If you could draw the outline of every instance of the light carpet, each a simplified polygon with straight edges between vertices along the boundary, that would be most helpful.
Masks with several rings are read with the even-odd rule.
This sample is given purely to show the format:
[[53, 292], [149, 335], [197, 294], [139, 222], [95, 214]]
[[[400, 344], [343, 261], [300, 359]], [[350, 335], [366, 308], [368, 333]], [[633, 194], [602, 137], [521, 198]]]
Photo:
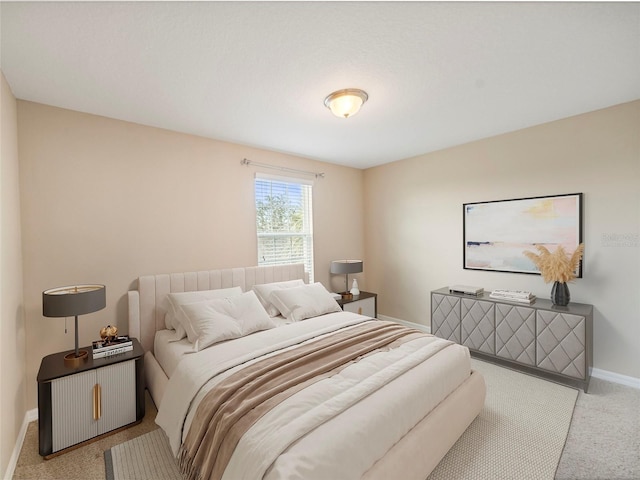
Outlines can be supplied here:
[[[428, 478], [434, 480], [490, 479], [495, 480], [538, 480], [553, 479], [565, 444], [578, 391], [570, 388], [474, 359], [471, 366], [483, 374], [487, 385], [487, 396], [484, 408], [479, 415]], [[170, 450], [166, 436], [162, 430], [156, 430], [116, 446], [105, 452], [105, 467], [108, 480], [177, 480], [181, 478]]]
[[488, 389], [485, 404], [479, 415], [429, 476], [429, 480], [479, 479], [506, 480], [538, 480], [553, 479], [565, 444], [578, 394], [577, 390], [474, 359], [471, 366], [483, 374]]

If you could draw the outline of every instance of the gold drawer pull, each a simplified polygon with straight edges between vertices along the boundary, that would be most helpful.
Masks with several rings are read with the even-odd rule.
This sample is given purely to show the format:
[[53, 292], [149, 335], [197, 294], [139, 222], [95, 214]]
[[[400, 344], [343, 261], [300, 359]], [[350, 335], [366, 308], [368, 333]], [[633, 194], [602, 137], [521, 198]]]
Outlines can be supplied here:
[[99, 384], [95, 384], [93, 390], [93, 419], [98, 421], [101, 417], [101, 387]]

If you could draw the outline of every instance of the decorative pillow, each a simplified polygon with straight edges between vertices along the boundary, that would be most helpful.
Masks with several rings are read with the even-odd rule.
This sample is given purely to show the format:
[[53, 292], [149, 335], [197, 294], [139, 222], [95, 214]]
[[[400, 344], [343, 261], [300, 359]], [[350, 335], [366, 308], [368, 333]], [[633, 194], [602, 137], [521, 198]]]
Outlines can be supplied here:
[[208, 300], [238, 296], [243, 293], [240, 286], [222, 289], [171, 293], [166, 296], [167, 311], [165, 317], [165, 324], [168, 329], [174, 329], [177, 333], [168, 341], [179, 341], [187, 335], [183, 324], [184, 319], [180, 313], [180, 308], [182, 305], [206, 301]]
[[202, 302], [181, 305], [180, 309], [185, 320], [185, 327], [189, 341], [194, 344], [194, 351], [199, 351], [215, 343], [222, 341], [241, 337], [257, 331], [276, 327], [265, 311], [254, 292], [250, 291], [239, 296], [210, 300]]
[[286, 289], [304, 286], [305, 284], [301, 278], [296, 280], [270, 283], [266, 284], [254, 285], [252, 289], [256, 294], [258, 298], [270, 317], [274, 317], [280, 314], [279, 310], [269, 299], [271, 293], [276, 290]]
[[341, 311], [341, 308], [333, 297], [320, 282], [309, 285], [286, 289], [274, 290], [270, 295], [269, 299], [280, 311], [288, 320], [297, 321], [321, 315], [328, 313]]

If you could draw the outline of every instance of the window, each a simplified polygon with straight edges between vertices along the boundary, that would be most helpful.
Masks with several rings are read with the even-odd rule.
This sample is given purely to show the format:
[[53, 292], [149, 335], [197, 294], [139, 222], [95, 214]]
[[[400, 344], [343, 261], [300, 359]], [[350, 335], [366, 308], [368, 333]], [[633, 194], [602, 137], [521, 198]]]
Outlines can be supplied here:
[[312, 216], [312, 184], [304, 180], [292, 179], [270, 176], [263, 174], [256, 174], [255, 185], [255, 193], [258, 257], [258, 265], [266, 265], [304, 263], [305, 269], [309, 275], [309, 281], [313, 283], [313, 239]]

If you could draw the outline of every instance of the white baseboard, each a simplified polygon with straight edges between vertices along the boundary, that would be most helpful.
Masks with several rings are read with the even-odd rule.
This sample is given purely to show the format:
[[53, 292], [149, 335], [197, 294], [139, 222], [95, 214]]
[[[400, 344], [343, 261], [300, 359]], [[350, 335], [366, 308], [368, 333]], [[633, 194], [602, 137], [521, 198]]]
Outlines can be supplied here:
[[[638, 389], [640, 389], [640, 378], [637, 378], [595, 368], [592, 368], [592, 377], [627, 386]], [[378, 319], [392, 321], [414, 328], [430, 333], [430, 327], [425, 325], [415, 323], [383, 315], [378, 315]]]
[[26, 412], [15, 445], [4, 476], [3, 478], [8, 479], [14, 478], [13, 477], [15, 469], [24, 441], [29, 423], [38, 419], [38, 409], [33, 409]]
[[33, 421], [39, 420], [38, 419], [38, 409], [36, 408], [26, 412], [25, 417], [27, 424]]
[[640, 378], [637, 378], [616, 373], [599, 369], [593, 368], [591, 373], [592, 377], [623, 385], [631, 387], [636, 389], [640, 389]]

